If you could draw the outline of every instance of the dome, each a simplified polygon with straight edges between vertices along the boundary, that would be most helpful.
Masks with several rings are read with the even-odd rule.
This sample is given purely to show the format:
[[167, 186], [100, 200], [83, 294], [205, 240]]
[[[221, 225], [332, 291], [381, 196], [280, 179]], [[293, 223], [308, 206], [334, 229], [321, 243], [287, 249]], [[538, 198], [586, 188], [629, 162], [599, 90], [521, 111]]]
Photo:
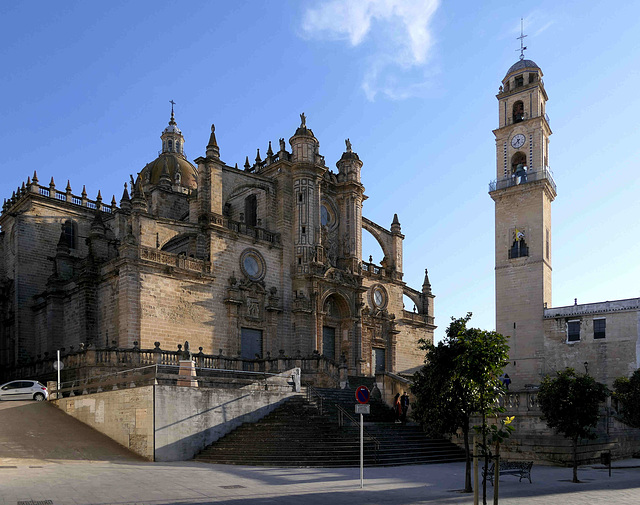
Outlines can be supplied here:
[[540, 70], [540, 68], [533, 60], [522, 59], [517, 62], [510, 67], [505, 76], [505, 79], [511, 74], [518, 71], [526, 69], [535, 69]]
[[159, 157], [145, 166], [140, 173], [141, 180], [145, 184], [149, 183], [154, 185], [158, 184], [164, 169], [165, 159], [172, 183], [176, 184], [176, 173], [179, 172], [179, 184], [183, 187], [193, 189], [197, 189], [197, 170], [192, 164], [179, 154], [167, 152], [161, 154]]
[[294, 136], [307, 136], [311, 137], [315, 139], [315, 137], [313, 131], [305, 126], [302, 126], [298, 128], [297, 129]]
[[351, 151], [347, 151], [343, 153], [341, 157], [341, 160], [359, 160], [359, 156], [355, 152]]
[[163, 131], [163, 133], [174, 133], [182, 135], [182, 133], [175, 123], [171, 124], [171, 122]]

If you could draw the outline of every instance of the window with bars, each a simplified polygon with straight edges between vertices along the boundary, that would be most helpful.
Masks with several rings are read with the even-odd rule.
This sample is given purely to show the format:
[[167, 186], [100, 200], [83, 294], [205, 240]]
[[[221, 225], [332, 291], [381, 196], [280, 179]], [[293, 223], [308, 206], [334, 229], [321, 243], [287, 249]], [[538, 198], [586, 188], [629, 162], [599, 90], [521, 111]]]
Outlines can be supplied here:
[[567, 341], [570, 342], [580, 341], [580, 320], [576, 321], [567, 321]]
[[606, 337], [606, 321], [605, 317], [600, 319], [593, 319], [594, 335], [594, 339], [602, 339]]

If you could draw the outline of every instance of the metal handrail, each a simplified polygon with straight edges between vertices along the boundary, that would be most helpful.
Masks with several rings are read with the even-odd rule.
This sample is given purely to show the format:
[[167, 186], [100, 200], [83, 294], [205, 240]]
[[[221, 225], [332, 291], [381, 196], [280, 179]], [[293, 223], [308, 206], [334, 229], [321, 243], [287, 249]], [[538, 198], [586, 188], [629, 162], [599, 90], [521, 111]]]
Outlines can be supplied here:
[[[361, 423], [352, 416], [343, 408], [337, 403], [333, 402], [333, 405], [338, 409], [338, 424], [341, 428], [344, 424], [343, 418], [346, 416], [351, 422], [359, 426]], [[311, 402], [311, 395], [313, 395], [320, 399], [320, 414], [323, 414], [324, 397], [311, 384], [307, 383], [306, 385], [307, 389], [307, 400]], [[368, 439], [374, 443], [374, 456], [376, 463], [378, 459], [378, 452], [380, 448], [380, 441], [367, 430], [363, 427], [363, 434], [367, 436]]]
[[307, 391], [307, 401], [311, 402], [311, 397], [312, 393], [314, 395], [320, 400], [319, 409], [320, 414], [324, 413], [323, 407], [324, 399], [322, 395], [312, 386], [308, 383], [306, 383]]
[[550, 169], [545, 167], [539, 170], [526, 172], [526, 175], [520, 176], [511, 175], [500, 179], [494, 180], [489, 183], [489, 190], [490, 192], [509, 187], [518, 185], [522, 185], [531, 182], [542, 180], [547, 180], [553, 188], [554, 192], [557, 191], [555, 182], [551, 173]]
[[[337, 404], [334, 405], [338, 408], [339, 417], [339, 426], [343, 427], [344, 422], [341, 418], [346, 416], [351, 422], [359, 426], [360, 422], [356, 419], [348, 412], [344, 408]], [[363, 426], [363, 431], [366, 436], [375, 444], [376, 451], [378, 450], [380, 445], [380, 441], [367, 430]]]

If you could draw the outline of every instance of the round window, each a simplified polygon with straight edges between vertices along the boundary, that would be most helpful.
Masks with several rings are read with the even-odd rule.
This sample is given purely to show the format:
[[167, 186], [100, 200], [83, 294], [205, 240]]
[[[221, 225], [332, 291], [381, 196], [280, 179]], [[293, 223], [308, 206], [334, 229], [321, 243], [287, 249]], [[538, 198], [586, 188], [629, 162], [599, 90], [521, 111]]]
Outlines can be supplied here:
[[325, 205], [321, 205], [321, 225], [326, 226], [330, 224], [330, 214], [328, 210]]
[[321, 203], [320, 212], [321, 224], [323, 227], [327, 226], [330, 230], [334, 230], [338, 224], [338, 216], [337, 209], [335, 205], [331, 200], [323, 199]]
[[387, 299], [386, 292], [383, 287], [379, 286], [373, 287], [371, 292], [373, 305], [377, 308], [382, 308], [387, 304]]
[[262, 279], [266, 272], [266, 264], [264, 259], [258, 251], [254, 249], [247, 249], [241, 254], [240, 261], [240, 267], [243, 274], [253, 281], [258, 281]]

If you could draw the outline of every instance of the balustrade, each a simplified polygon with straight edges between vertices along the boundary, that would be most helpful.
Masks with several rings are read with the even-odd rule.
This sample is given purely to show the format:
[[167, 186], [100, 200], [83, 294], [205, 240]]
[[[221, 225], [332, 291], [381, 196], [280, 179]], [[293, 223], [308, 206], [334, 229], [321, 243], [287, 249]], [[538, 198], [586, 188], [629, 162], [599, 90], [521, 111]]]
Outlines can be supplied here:
[[[162, 350], [158, 341], [154, 349], [140, 349], [135, 342], [133, 348], [125, 348], [113, 347], [96, 349], [91, 346], [81, 346], [80, 350], [65, 353], [62, 349], [63, 376], [85, 378], [95, 375], [95, 370], [116, 369], [128, 369], [157, 365], [177, 367], [183, 354], [181, 350]], [[274, 358], [268, 352], [266, 358], [254, 359], [246, 359], [239, 357], [205, 354], [200, 347], [200, 352], [191, 354], [198, 368], [224, 370], [247, 371], [266, 373], [279, 373], [294, 368], [299, 368], [307, 375], [322, 374], [337, 383], [339, 375], [339, 365], [317, 353], [307, 356], [298, 355], [294, 357], [286, 356], [282, 351]], [[23, 365], [5, 369], [2, 374], [5, 380], [12, 380], [24, 378], [49, 380], [56, 374], [53, 365], [57, 358], [48, 355]]]

